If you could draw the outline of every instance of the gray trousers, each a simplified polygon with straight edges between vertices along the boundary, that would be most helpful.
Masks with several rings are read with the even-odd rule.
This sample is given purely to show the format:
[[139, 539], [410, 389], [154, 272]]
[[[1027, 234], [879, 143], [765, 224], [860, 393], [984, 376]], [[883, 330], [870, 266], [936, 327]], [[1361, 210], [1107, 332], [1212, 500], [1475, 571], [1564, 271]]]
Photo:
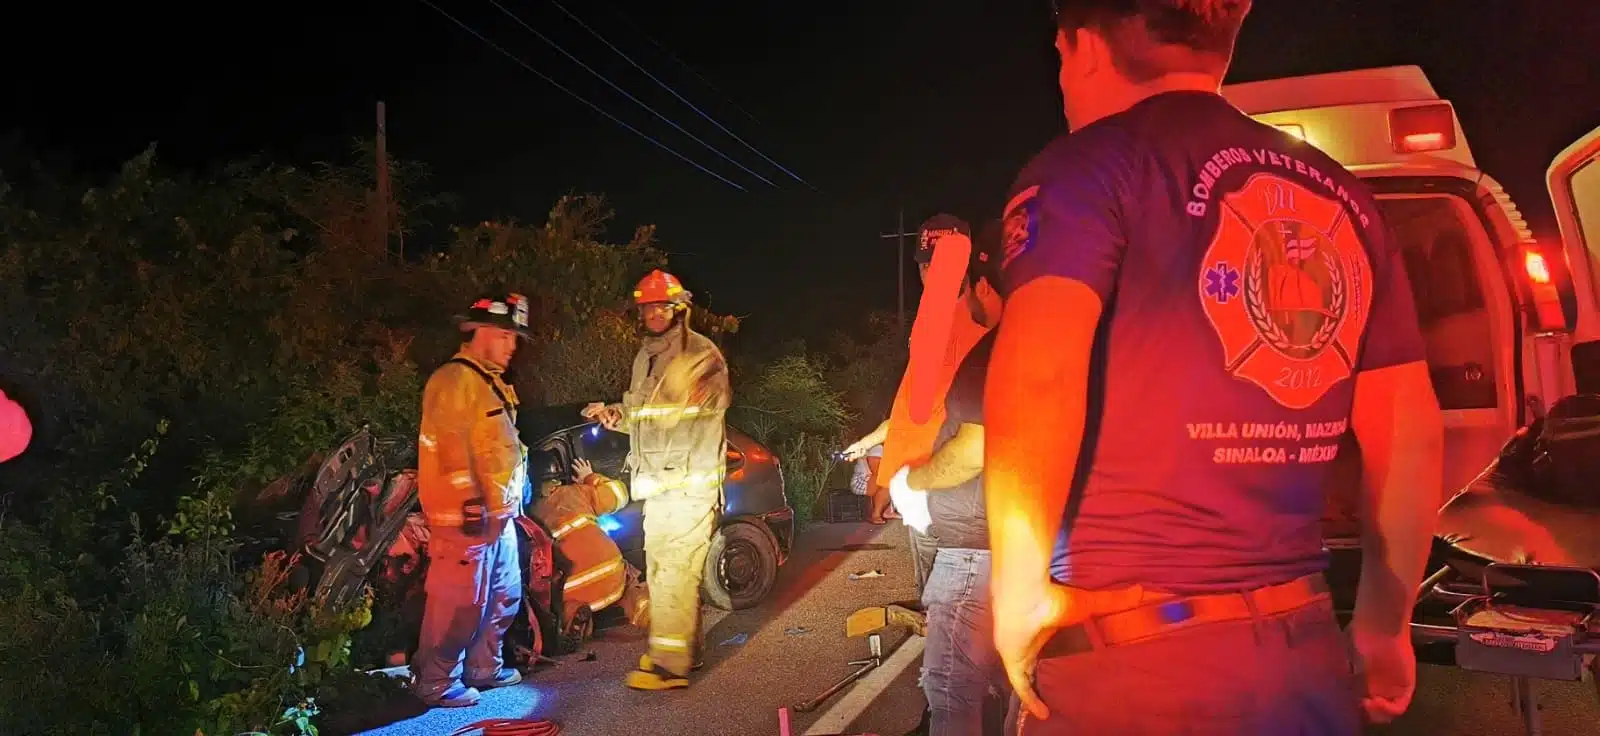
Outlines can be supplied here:
[[503, 532], [492, 539], [465, 536], [459, 528], [432, 528], [428, 548], [430, 563], [425, 582], [426, 602], [418, 649], [411, 665], [415, 676], [414, 691], [425, 701], [435, 700], [465, 679], [478, 681], [495, 679], [503, 667], [502, 647], [506, 633], [521, 604], [524, 591], [514, 522], [506, 521]]

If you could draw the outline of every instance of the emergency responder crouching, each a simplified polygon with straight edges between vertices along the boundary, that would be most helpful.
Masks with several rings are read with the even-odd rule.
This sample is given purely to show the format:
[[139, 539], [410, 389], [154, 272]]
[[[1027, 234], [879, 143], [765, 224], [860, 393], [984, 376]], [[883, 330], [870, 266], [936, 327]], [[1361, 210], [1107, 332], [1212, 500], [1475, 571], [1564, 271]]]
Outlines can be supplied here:
[[691, 294], [671, 275], [657, 269], [644, 277], [633, 291], [644, 339], [633, 365], [631, 383], [620, 405], [589, 404], [582, 414], [610, 429], [629, 433], [632, 497], [643, 500], [647, 581], [651, 602], [649, 651], [625, 680], [628, 687], [647, 691], [687, 687], [689, 670], [698, 666], [701, 646], [699, 590], [721, 494], [725, 465], [725, 412], [732, 400], [724, 356], [710, 339], [691, 330], [689, 323]]
[[479, 700], [479, 690], [520, 683], [522, 674], [503, 665], [502, 642], [522, 600], [522, 580], [513, 518], [519, 513], [527, 480], [526, 451], [516, 431], [517, 396], [502, 375], [521, 338], [528, 337], [528, 304], [524, 297], [514, 294], [504, 299], [479, 299], [459, 321], [459, 329], [471, 336], [453, 358], [434, 372], [424, 390], [419, 450], [418, 480], [421, 506], [430, 529], [429, 566], [425, 585], [426, 605], [418, 649], [413, 665], [415, 694], [428, 705], [451, 707], [472, 706]]
[[548, 529], [561, 556], [568, 561], [570, 568], [563, 585], [560, 606], [560, 629], [569, 636], [577, 636], [585, 621], [594, 613], [620, 602], [631, 621], [637, 622], [644, 602], [634, 599], [629, 581], [629, 569], [618, 546], [598, 524], [599, 517], [622, 509], [629, 501], [627, 488], [619, 481], [595, 472], [589, 462], [580, 458], [573, 462], [569, 473], [554, 452], [541, 451], [534, 453], [532, 465], [536, 469], [541, 492], [531, 511]]

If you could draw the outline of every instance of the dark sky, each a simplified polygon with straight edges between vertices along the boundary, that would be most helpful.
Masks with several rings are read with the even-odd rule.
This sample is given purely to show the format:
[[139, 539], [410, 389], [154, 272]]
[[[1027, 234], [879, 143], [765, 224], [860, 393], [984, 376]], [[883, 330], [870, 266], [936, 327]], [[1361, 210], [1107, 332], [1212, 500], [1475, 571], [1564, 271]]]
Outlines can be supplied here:
[[[265, 150], [285, 160], [340, 156], [353, 136], [371, 133], [374, 101], [387, 101], [391, 152], [430, 164], [435, 187], [461, 195], [460, 222], [499, 214], [537, 221], [563, 192], [601, 192], [613, 202], [619, 239], [639, 224], [655, 223], [678, 272], [719, 311], [751, 315], [750, 329], [771, 335], [802, 325], [815, 329], [844, 323], [865, 308], [894, 306], [895, 247], [877, 236], [893, 229], [902, 202], [908, 227], [942, 209], [974, 219], [994, 215], [1019, 166], [1062, 128], [1046, 0], [879, 0], [804, 4], [561, 0], [563, 6], [711, 116], [817, 189], [798, 183], [663, 90], [546, 0], [497, 0], [537, 30], [672, 120], [777, 185], [767, 186], [607, 86], [485, 0], [432, 0], [540, 71], [685, 155], [748, 188], [744, 193], [705, 175], [575, 101], [416, 0], [234, 5], [43, 3], [6, 11], [4, 52], [15, 109], [0, 114], [0, 129], [19, 127], [34, 146], [70, 150], [85, 167], [108, 167], [155, 140], [168, 163], [190, 166]], [[1592, 48], [1600, 28], [1600, 4], [1591, 0], [1262, 0], [1247, 22], [1230, 81], [1398, 64], [1419, 64], [1457, 107], [1480, 165], [1503, 182], [1543, 236], [1552, 233], [1542, 173], [1555, 152], [1600, 123], [1600, 81]]]

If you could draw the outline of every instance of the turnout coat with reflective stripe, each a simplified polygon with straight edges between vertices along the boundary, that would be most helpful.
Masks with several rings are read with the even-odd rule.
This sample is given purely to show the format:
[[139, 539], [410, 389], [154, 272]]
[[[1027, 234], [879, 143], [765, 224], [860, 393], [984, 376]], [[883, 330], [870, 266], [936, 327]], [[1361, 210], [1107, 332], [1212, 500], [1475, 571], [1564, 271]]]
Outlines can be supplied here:
[[620, 428], [631, 435], [630, 469], [632, 497], [643, 500], [671, 491], [719, 494], [725, 470], [725, 433], [724, 416], [731, 400], [727, 369], [721, 352], [711, 340], [683, 325], [662, 338], [664, 344], [656, 351], [647, 346], [638, 353], [634, 363], [630, 388], [623, 397], [623, 422]]
[[504, 382], [501, 369], [484, 365], [462, 352], [433, 373], [424, 390], [418, 462], [419, 498], [428, 524], [435, 527], [461, 527], [463, 520], [463, 505], [473, 498], [481, 498], [487, 518], [510, 518], [519, 511], [526, 482], [525, 449], [516, 430], [517, 399], [513, 388]]
[[554, 487], [545, 493], [534, 506], [533, 512], [551, 532], [556, 546], [572, 565], [562, 589], [565, 619], [569, 620], [580, 604], [587, 604], [592, 611], [598, 611], [616, 602], [622, 597], [627, 585], [626, 567], [620, 549], [598, 524], [598, 517], [618, 511], [628, 503], [628, 491], [621, 482], [594, 472], [578, 483]]

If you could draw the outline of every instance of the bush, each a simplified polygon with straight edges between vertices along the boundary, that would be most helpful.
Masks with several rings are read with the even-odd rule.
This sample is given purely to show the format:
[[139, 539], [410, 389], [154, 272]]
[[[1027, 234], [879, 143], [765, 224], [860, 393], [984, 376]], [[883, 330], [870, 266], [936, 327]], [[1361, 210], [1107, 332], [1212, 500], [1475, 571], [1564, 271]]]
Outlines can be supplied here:
[[[350, 634], [371, 621], [369, 600], [345, 610], [322, 610], [285, 584], [292, 559], [280, 551], [268, 555], [258, 569], [239, 573], [225, 507], [195, 506], [192, 515], [161, 533], [147, 536], [134, 514], [120, 524], [128, 541], [113, 567], [100, 573], [88, 555], [59, 555], [32, 529], [11, 522], [0, 527], [0, 671], [30, 675], [9, 678], [6, 697], [0, 701], [0, 731], [10, 734], [267, 733], [311, 733], [319, 696], [352, 686], [376, 691], [384, 684], [348, 668]], [[165, 427], [159, 426], [156, 435], [129, 458], [118, 482], [108, 485], [112, 496], [149, 464]], [[107, 595], [75, 597], [70, 592], [87, 578], [108, 585]]]
[[829, 383], [838, 389], [857, 418], [857, 424], [850, 429], [859, 434], [869, 431], [888, 417], [896, 391], [908, 359], [908, 344], [893, 315], [880, 312], [870, 314], [859, 336], [841, 332], [833, 338], [831, 350], [831, 368], [827, 373]]
[[[391, 245], [432, 202], [415, 191], [419, 168], [394, 161], [398, 219], [388, 235], [373, 227], [370, 165], [361, 162], [298, 168], [250, 162], [203, 177], [165, 174], [149, 150], [129, 162], [103, 186], [83, 186], [64, 176], [34, 176], [27, 188], [0, 183], [0, 354], [9, 393], [23, 397], [37, 421], [36, 449], [0, 469], [7, 504], [0, 514], [0, 672], [29, 673], [0, 704], [0, 733], [214, 733], [306, 731], [329, 694], [358, 694], [377, 685], [349, 666], [350, 634], [371, 620], [370, 599], [347, 611], [321, 611], [284, 581], [291, 557], [245, 558], [233, 519], [239, 503], [365, 422], [379, 431], [415, 431], [425, 368], [442, 362], [459, 343], [448, 317], [485, 291], [519, 290], [535, 302], [540, 333], [530, 352], [610, 321], [591, 317], [624, 304], [634, 278], [663, 261], [646, 227], [621, 246], [602, 239], [609, 212], [597, 196], [558, 201], [544, 224], [487, 223], [454, 230], [448, 246], [416, 264], [397, 257]], [[120, 457], [153, 427], [160, 430], [131, 457]]]
[[815, 504], [826, 489], [826, 482], [834, 466], [832, 452], [841, 446], [844, 432], [853, 418], [840, 393], [829, 385], [817, 360], [803, 353], [779, 358], [736, 387], [730, 421], [779, 453], [789, 500], [802, 523], [815, 517]]
[[[421, 216], [443, 201], [419, 191], [423, 169], [394, 161], [395, 218], [386, 234], [375, 216], [370, 159], [300, 168], [251, 161], [199, 177], [162, 172], [151, 148], [98, 186], [37, 168], [0, 182], [0, 376], [36, 419], [35, 449], [0, 469], [0, 672], [7, 672], [0, 733], [160, 734], [308, 733], [330, 698], [356, 698], [387, 685], [352, 668], [350, 639], [375, 616], [371, 596], [346, 610], [322, 610], [286, 581], [293, 553], [250, 557], [234, 520], [276, 479], [297, 470], [362, 423], [381, 433], [415, 431], [424, 376], [459, 346], [448, 317], [481, 294], [514, 290], [531, 298], [538, 335], [524, 351], [519, 393], [561, 402], [615, 396], [624, 384], [638, 342], [625, 307], [633, 281], [665, 260], [646, 227], [619, 245], [602, 238], [611, 213], [598, 196], [564, 197], [538, 226], [491, 222], [449, 230], [450, 241], [421, 259], [398, 258], [395, 240], [414, 235]], [[825, 362], [801, 351], [736, 377], [733, 420], [781, 453], [792, 502], [807, 519], [856, 405], [829, 385]], [[738, 321], [696, 309], [696, 325], [714, 336], [737, 331]], [[846, 359], [834, 373], [852, 387], [874, 381]]]

